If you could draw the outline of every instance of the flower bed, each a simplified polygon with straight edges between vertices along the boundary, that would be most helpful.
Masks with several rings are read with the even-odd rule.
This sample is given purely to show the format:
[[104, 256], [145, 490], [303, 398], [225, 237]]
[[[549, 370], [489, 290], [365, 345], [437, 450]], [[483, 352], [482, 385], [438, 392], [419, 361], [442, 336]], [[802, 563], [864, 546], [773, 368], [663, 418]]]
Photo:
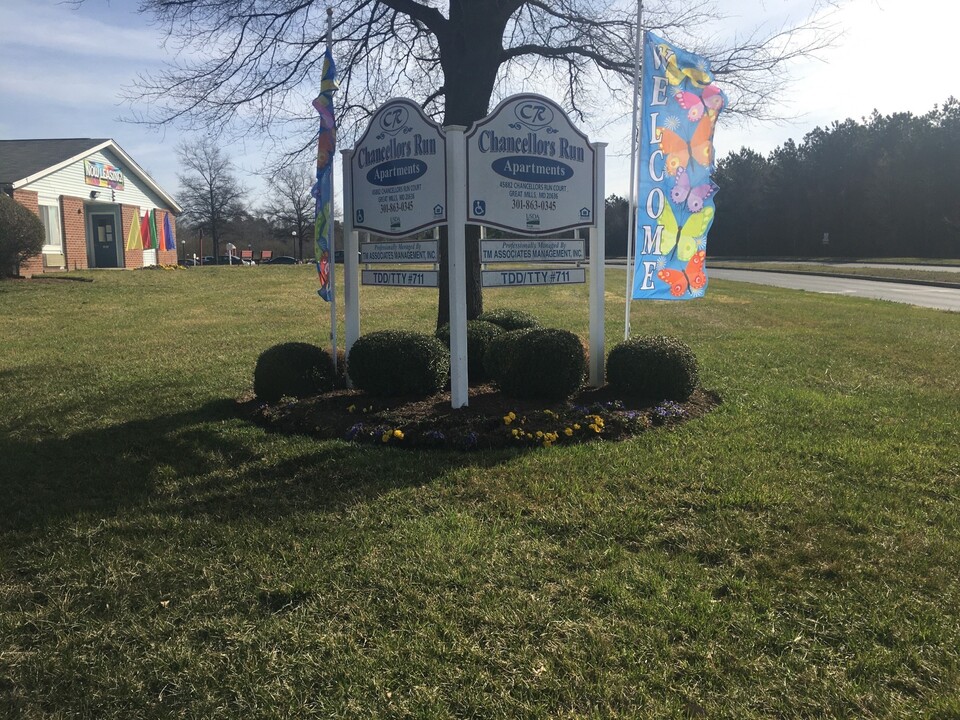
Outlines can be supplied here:
[[449, 393], [442, 393], [426, 398], [378, 398], [356, 391], [340, 390], [304, 399], [285, 398], [275, 403], [263, 403], [250, 398], [240, 404], [243, 414], [254, 422], [277, 431], [309, 435], [324, 439], [339, 439], [378, 447], [437, 448], [468, 450], [508, 447], [542, 448], [588, 442], [622, 440], [657, 427], [674, 425], [703, 415], [721, 402], [715, 393], [699, 390], [685, 403], [669, 401], [651, 403], [641, 398], [614, 397], [608, 387], [583, 391], [566, 402], [522, 401], [506, 397], [491, 384], [471, 388], [469, 406], [456, 410], [451, 409]]

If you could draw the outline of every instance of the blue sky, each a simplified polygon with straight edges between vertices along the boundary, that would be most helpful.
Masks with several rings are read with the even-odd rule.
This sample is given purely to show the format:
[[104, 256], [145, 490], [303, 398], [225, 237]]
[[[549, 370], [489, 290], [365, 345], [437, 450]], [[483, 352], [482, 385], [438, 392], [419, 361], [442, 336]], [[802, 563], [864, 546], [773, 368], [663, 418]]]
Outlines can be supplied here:
[[[1, 1], [0, 24], [6, 35], [0, 49], [0, 138], [75, 137], [112, 137], [166, 189], [176, 195], [178, 170], [174, 149], [186, 137], [173, 127], [158, 131], [119, 120], [131, 112], [121, 101], [120, 89], [135, 82], [137, 74], [159, 69], [173, 55], [161, 46], [162, 33], [136, 12], [137, 3], [132, 0], [88, 0], [78, 8], [58, 0]], [[765, 153], [792, 137], [799, 141], [808, 130], [850, 117], [860, 119], [876, 108], [883, 114], [900, 111], [926, 112], [960, 89], [952, 87], [955, 38], [960, 11], [944, 0], [847, 0], [834, 15], [845, 36], [817, 60], [801, 61], [788, 70], [790, 104], [777, 109], [782, 116], [794, 118], [778, 124], [720, 125], [715, 141], [719, 157], [744, 145]], [[728, 0], [721, 5], [731, 18], [719, 32], [798, 19], [810, 0]], [[607, 192], [627, 193], [629, 118], [597, 129], [584, 128], [593, 139], [609, 142]], [[244, 183], [258, 191], [264, 183], [254, 172], [265, 159], [255, 141], [233, 144], [228, 148]]]

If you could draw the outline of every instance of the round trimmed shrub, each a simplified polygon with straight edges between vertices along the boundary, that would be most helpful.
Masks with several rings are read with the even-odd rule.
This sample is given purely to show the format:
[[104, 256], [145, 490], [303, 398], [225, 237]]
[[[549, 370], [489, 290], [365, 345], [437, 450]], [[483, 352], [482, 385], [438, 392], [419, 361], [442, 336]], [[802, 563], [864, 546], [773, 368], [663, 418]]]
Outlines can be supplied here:
[[497, 325], [503, 329], [508, 331], [540, 326], [539, 320], [531, 314], [521, 310], [504, 308], [488, 311], [480, 314], [477, 319]]
[[616, 345], [609, 354], [607, 361], [607, 381], [614, 388], [624, 393], [647, 398], [651, 400], [663, 400], [686, 401], [699, 383], [698, 363], [691, 348], [678, 338], [667, 336], [643, 336], [629, 339]]
[[257, 397], [264, 401], [273, 402], [285, 396], [302, 398], [328, 391], [333, 388], [335, 382], [332, 358], [328, 352], [314, 345], [301, 342], [289, 342], [276, 345], [266, 350], [259, 356], [254, 372], [254, 391]]
[[[471, 383], [483, 382], [489, 379], [484, 367], [484, 357], [491, 341], [504, 332], [502, 328], [496, 324], [478, 319], [467, 322], [467, 346], [468, 376]], [[450, 324], [444, 324], [436, 331], [436, 337], [449, 348], [450, 340]]]
[[579, 389], [583, 380], [586, 363], [584, 349], [580, 339], [576, 334], [565, 330], [535, 327], [505, 333], [494, 340], [488, 351], [489, 361], [486, 367], [496, 373], [492, 376], [504, 393], [513, 397], [552, 400], [568, 397]]
[[514, 355], [519, 338], [532, 328], [522, 328], [517, 330], [505, 331], [493, 338], [489, 343], [483, 359], [484, 369], [487, 377], [495, 381], [505, 372], [505, 368], [511, 361]]
[[389, 396], [404, 395], [431, 395], [443, 389], [449, 379], [449, 351], [437, 338], [418, 332], [399, 330], [386, 330], [367, 334], [357, 339], [351, 348], [348, 359], [348, 373], [356, 388], [377, 395]]

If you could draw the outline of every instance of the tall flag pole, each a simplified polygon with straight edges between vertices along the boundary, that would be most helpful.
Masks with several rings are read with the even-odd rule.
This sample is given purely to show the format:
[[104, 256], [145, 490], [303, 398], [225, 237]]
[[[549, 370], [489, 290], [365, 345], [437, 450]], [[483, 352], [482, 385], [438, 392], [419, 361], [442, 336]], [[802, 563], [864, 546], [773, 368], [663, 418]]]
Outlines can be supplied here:
[[715, 214], [714, 197], [718, 189], [711, 176], [715, 168], [714, 129], [720, 113], [727, 103], [726, 95], [714, 83], [709, 61], [647, 32], [644, 43], [642, 108], [639, 160], [639, 205], [637, 213], [635, 261], [632, 286], [632, 299], [683, 300], [702, 297], [706, 291], [707, 279], [705, 264], [707, 235]]
[[641, 59], [643, 43], [642, 16], [643, 1], [638, 0], [636, 20], [635, 41], [634, 89], [632, 111], [631, 150], [631, 159], [629, 189], [628, 229], [626, 268], [626, 288], [625, 325], [624, 340], [629, 339], [631, 329], [630, 324], [631, 297], [633, 261], [633, 252], [636, 242], [636, 211], [637, 207], [636, 196], [636, 168], [638, 135], [638, 108], [642, 78], [640, 74]]
[[337, 365], [337, 344], [336, 323], [334, 229], [333, 202], [334, 193], [333, 168], [336, 135], [333, 96], [337, 89], [336, 69], [332, 54], [332, 9], [327, 8], [327, 21], [326, 46], [323, 64], [320, 92], [312, 103], [321, 118], [318, 134], [317, 169], [317, 180], [312, 190], [316, 203], [314, 235], [315, 245], [315, 257], [320, 285], [318, 292], [319, 296], [330, 303], [330, 333], [334, 370]]

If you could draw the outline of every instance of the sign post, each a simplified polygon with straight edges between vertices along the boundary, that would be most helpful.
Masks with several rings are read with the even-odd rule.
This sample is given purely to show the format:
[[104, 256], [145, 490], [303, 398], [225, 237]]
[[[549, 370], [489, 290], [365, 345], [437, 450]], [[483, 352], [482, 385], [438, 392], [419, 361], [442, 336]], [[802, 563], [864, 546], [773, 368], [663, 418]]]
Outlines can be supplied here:
[[[605, 285], [605, 211], [601, 210], [597, 215], [594, 227], [589, 230], [590, 253], [590, 270], [589, 305], [590, 309], [589, 336], [590, 357], [589, 366], [589, 381], [591, 386], [600, 388], [605, 382], [605, 319], [604, 315]], [[605, 153], [606, 143], [598, 142], [592, 144], [596, 154], [596, 207], [605, 208]]]
[[[349, 354], [353, 344], [359, 337], [360, 333], [358, 271], [358, 233], [354, 228], [353, 222], [352, 193], [343, 192], [343, 216], [344, 276], [345, 332], [344, 345], [345, 357], [349, 359]], [[343, 187], [347, 189], [351, 188], [352, 150], [341, 150], [342, 164]], [[353, 386], [347, 373], [348, 388]], [[334, 252], [334, 263], [336, 257]]]
[[447, 250], [448, 260], [451, 372], [451, 405], [455, 409], [468, 405], [469, 394], [468, 389], [466, 328], [467, 323], [466, 300], [465, 206], [467, 177], [465, 155], [464, 126], [446, 126], [445, 130], [448, 142], [448, 185], [447, 192], [450, 203]]

